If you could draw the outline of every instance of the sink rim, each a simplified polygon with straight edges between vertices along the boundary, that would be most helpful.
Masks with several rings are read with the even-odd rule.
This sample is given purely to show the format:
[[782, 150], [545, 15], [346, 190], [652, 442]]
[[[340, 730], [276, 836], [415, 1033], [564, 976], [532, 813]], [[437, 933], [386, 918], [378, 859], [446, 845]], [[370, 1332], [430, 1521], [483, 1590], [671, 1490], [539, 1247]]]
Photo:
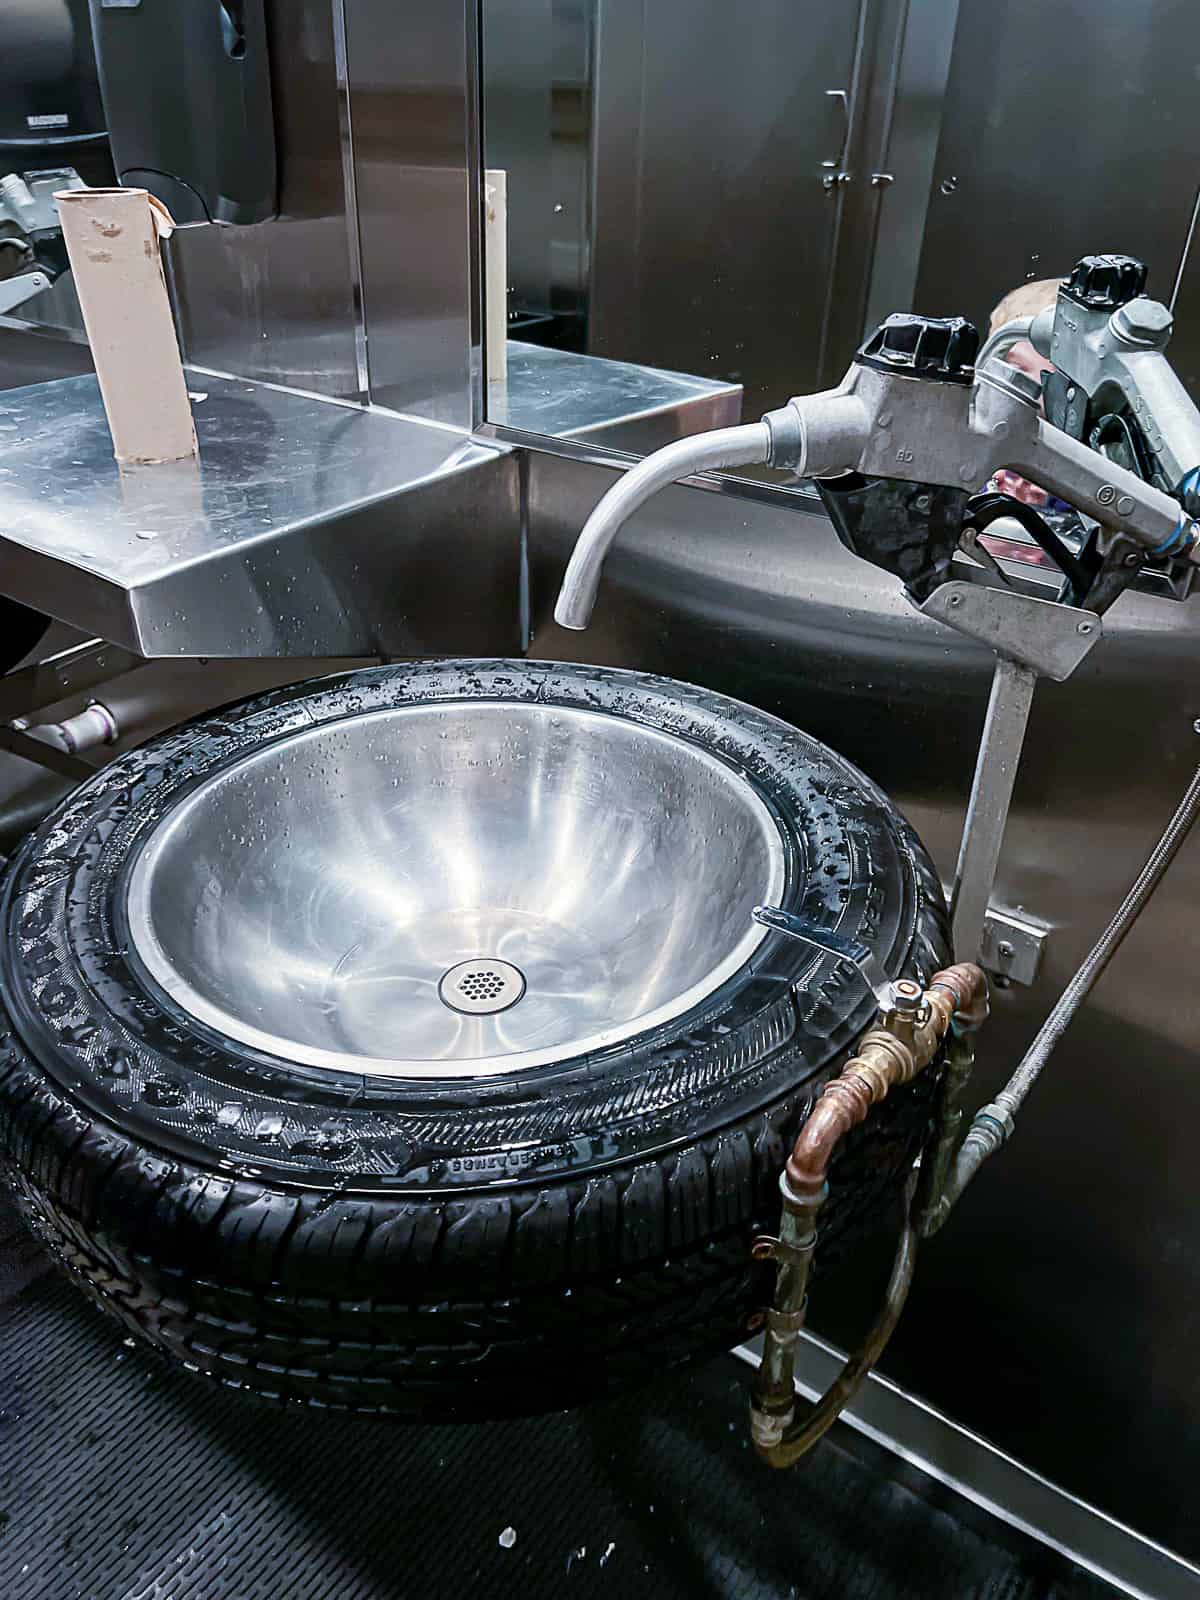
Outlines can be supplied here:
[[334, 1050], [260, 1028], [205, 996], [181, 972], [156, 934], [150, 902], [156, 867], [195, 812], [236, 774], [289, 748], [352, 724], [445, 712], [458, 706], [476, 713], [485, 708], [507, 708], [520, 713], [547, 713], [576, 722], [614, 723], [652, 744], [683, 748], [733, 792], [756, 824], [765, 850], [767, 873], [754, 898], [776, 904], [786, 891], [788, 854], [780, 824], [766, 795], [729, 761], [692, 737], [602, 709], [497, 695], [427, 700], [363, 711], [294, 730], [243, 753], [235, 761], [205, 775], [141, 840], [123, 875], [120, 909], [131, 964], [160, 1001], [224, 1038], [287, 1063], [326, 1069], [344, 1075], [413, 1081], [504, 1077], [536, 1067], [563, 1063], [628, 1042], [687, 1013], [709, 997], [740, 970], [771, 933], [750, 919], [741, 939], [693, 984], [645, 1013], [575, 1039], [540, 1048], [464, 1058], [377, 1056]]

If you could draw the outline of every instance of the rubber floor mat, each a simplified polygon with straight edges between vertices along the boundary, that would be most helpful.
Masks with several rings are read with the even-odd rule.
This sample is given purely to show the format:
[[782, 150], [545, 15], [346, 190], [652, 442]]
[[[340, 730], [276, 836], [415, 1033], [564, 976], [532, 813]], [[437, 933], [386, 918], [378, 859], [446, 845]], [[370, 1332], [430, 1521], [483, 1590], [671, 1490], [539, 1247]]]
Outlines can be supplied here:
[[138, 1349], [52, 1273], [38, 1278], [0, 1309], [0, 1595], [5, 1600], [423, 1600], [466, 1592], [476, 1597], [728, 1600], [1100, 1600], [1114, 1591], [979, 1515], [930, 1483], [844, 1430], [830, 1437], [809, 1464], [790, 1474], [773, 1474], [753, 1457], [745, 1435], [745, 1368], [731, 1358], [590, 1411], [476, 1427], [407, 1427], [333, 1416], [281, 1414], [215, 1390]]

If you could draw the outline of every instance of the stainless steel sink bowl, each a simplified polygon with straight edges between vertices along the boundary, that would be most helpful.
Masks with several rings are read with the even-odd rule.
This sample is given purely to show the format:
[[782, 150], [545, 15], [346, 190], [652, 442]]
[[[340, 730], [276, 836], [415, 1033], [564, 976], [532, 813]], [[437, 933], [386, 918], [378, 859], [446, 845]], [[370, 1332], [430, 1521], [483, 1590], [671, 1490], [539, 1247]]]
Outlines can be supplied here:
[[132, 944], [150, 976], [182, 1011], [229, 1037], [293, 1062], [395, 1077], [495, 1075], [512, 1072], [613, 1044], [688, 1011], [743, 965], [766, 935], [750, 918], [755, 904], [776, 901], [784, 884], [784, 853], [777, 823], [755, 788], [733, 766], [685, 739], [602, 711], [491, 700], [394, 707], [302, 731], [258, 749], [194, 789], [150, 835], [130, 874], [126, 916]]

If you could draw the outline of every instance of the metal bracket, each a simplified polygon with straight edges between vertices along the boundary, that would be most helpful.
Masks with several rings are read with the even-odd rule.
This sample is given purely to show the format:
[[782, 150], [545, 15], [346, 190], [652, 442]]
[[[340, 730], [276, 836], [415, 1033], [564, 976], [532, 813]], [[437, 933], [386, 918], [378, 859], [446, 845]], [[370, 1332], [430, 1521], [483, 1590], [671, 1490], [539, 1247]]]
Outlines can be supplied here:
[[1102, 639], [1103, 621], [1092, 612], [1023, 594], [1017, 590], [955, 579], [940, 585], [919, 608], [921, 612], [989, 646], [1002, 656], [1054, 681], [1065, 681]]
[[980, 956], [985, 919], [994, 881], [1037, 678], [1035, 670], [998, 653], [995, 663], [991, 691], [960, 843], [951, 902], [951, 920], [955, 960], [974, 961]]
[[982, 966], [998, 980], [1028, 986], [1036, 981], [1050, 929], [1046, 926], [1006, 910], [989, 907], [985, 919], [980, 953]]
[[77, 782], [93, 775], [101, 763], [60, 750], [30, 735], [17, 720], [75, 694], [82, 693], [147, 665], [144, 658], [95, 638], [69, 648], [53, 656], [0, 676], [0, 748]]
[[[950, 906], [956, 960], [979, 960], [992, 971], [1014, 978], [1015, 953], [997, 964], [1000, 943], [1025, 951], [1022, 936], [996, 938], [994, 949], [989, 948], [986, 918], [1037, 678], [1040, 674], [1058, 682], [1068, 678], [1103, 637], [1103, 623], [1096, 613], [988, 583], [981, 572], [979, 581], [951, 580], [940, 585], [919, 607], [921, 612], [992, 648], [996, 657], [991, 693], [961, 840]], [[1040, 944], [1030, 960], [1021, 960], [1022, 970], [1031, 966], [1029, 983], [1036, 968]]]
[[6, 720], [18, 715], [25, 715], [73, 695], [83, 693], [147, 664], [146, 659], [122, 648], [93, 638], [35, 663], [0, 676], [0, 717]]
[[0, 314], [7, 314], [50, 287], [51, 279], [44, 271], [37, 269], [10, 278], [0, 282]]
[[757, 906], [752, 913], [754, 920], [766, 927], [797, 940], [834, 957], [853, 968], [874, 997], [881, 1011], [892, 1010], [893, 999], [892, 983], [874, 954], [865, 944], [841, 934], [815, 925], [791, 913], [775, 907]]

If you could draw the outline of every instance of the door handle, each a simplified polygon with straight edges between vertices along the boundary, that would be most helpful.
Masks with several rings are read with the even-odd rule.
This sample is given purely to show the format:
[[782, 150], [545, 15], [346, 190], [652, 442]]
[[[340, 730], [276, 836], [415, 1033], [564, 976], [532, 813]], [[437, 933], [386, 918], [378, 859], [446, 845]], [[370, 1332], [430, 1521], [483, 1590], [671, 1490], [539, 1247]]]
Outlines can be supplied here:
[[827, 192], [833, 192], [838, 186], [852, 182], [852, 174], [844, 168], [848, 151], [851, 128], [851, 116], [848, 91], [843, 88], [824, 90], [826, 98], [836, 101], [841, 109], [843, 126], [841, 143], [836, 159], [821, 162], [823, 170], [822, 183]]

